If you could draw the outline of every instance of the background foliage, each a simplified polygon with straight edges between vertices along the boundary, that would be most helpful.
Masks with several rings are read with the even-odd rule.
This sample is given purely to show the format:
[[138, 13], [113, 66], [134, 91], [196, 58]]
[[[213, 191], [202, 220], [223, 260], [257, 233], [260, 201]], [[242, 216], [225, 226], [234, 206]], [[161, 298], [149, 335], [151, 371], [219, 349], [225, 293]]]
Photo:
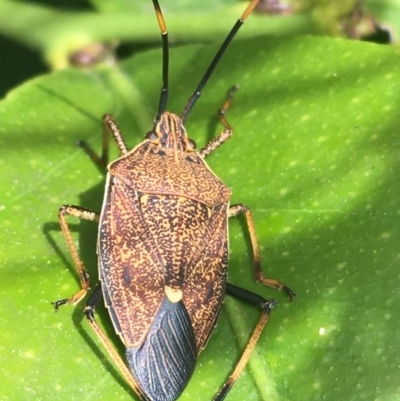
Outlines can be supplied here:
[[[243, 219], [231, 220], [229, 280], [268, 297], [276, 297], [279, 302], [248, 366], [227, 399], [232, 400], [400, 400], [399, 297], [400, 171], [400, 56], [398, 48], [328, 36], [338, 24], [333, 1], [301, 3], [302, 12], [290, 17], [251, 16], [225, 56], [186, 123], [188, 132], [200, 148], [222, 128], [214, 116], [231, 84], [241, 84], [228, 115], [235, 132], [233, 139], [209, 157], [209, 165], [233, 190], [232, 203], [242, 202], [253, 210], [265, 270], [300, 293], [293, 302], [255, 283], [251, 271], [251, 250]], [[56, 219], [60, 204], [76, 204], [100, 210], [105, 177], [75, 144], [83, 138], [100, 150], [101, 115], [113, 113], [132, 148], [150, 128], [158, 102], [161, 69], [158, 31], [150, 1], [118, 1], [66, 2], [69, 7], [49, 8], [42, 3], [0, 0], [1, 66], [0, 87], [5, 96], [0, 102], [0, 221], [2, 226], [0, 244], [0, 354], [1, 400], [132, 399], [132, 395], [82, 317], [82, 304], [53, 313], [50, 301], [71, 295], [78, 287], [77, 277]], [[230, 0], [196, 2], [165, 0], [162, 4], [174, 47], [171, 52], [169, 109], [179, 114], [225, 34], [246, 5]], [[181, 400], [210, 400], [234, 364], [257, 319], [258, 312], [227, 297], [219, 323], [198, 363], [198, 368]], [[68, 53], [95, 41], [120, 39], [124, 45], [118, 64], [104, 63], [86, 69], [66, 68]], [[83, 259], [95, 282], [96, 278], [96, 225], [88, 222], [70, 221]], [[365, 3], [379, 21], [388, 23], [396, 36], [400, 14], [399, 1], [369, 1]], [[122, 350], [104, 308], [99, 309], [99, 318], [114, 343]]]

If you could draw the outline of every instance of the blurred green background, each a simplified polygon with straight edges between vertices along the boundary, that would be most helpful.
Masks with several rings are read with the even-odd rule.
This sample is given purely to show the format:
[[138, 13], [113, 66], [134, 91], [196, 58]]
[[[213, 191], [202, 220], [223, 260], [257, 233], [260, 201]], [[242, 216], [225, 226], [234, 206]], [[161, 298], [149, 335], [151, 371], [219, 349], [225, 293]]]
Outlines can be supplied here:
[[[297, 1], [290, 3], [285, 15], [252, 14], [241, 29], [190, 115], [185, 128], [200, 148], [222, 129], [215, 115], [231, 85], [240, 84], [228, 115], [235, 132], [233, 138], [208, 158], [209, 166], [233, 190], [232, 203], [245, 203], [253, 212], [266, 275], [283, 281], [300, 294], [291, 303], [282, 295], [253, 282], [251, 249], [243, 218], [231, 220], [229, 281], [279, 301], [249, 364], [226, 400], [360, 400], [391, 401], [400, 399], [399, 287], [400, 185], [400, 54], [397, 44], [381, 45], [363, 41], [377, 25], [397, 39], [400, 26], [400, 1], [364, 1], [356, 8], [356, 1]], [[161, 84], [161, 59], [159, 32], [150, 1], [27, 2], [0, 0], [0, 125], [0, 237], [0, 358], [1, 400], [128, 400], [134, 397], [82, 317], [83, 304], [53, 312], [50, 301], [69, 296], [78, 289], [77, 277], [56, 218], [60, 204], [75, 204], [99, 210], [102, 202], [105, 177], [75, 144], [82, 139], [101, 150], [101, 116], [112, 112], [131, 147], [142, 141], [155, 116]], [[180, 113], [223, 39], [247, 3], [230, 0], [196, 2], [166, 0], [161, 2], [171, 39], [170, 95], [168, 109]], [[260, 313], [227, 297], [218, 324], [205, 350], [201, 353], [195, 373], [181, 400], [210, 400], [238, 358]], [[80, 253], [95, 283], [97, 276], [96, 251], [96, 224], [70, 219]], [[101, 41], [111, 44], [93, 65], [78, 68], [69, 63]], [[106, 311], [100, 306], [98, 317], [112, 341], [123, 352]], [[120, 41], [116, 62], [112, 50], [116, 39]]]

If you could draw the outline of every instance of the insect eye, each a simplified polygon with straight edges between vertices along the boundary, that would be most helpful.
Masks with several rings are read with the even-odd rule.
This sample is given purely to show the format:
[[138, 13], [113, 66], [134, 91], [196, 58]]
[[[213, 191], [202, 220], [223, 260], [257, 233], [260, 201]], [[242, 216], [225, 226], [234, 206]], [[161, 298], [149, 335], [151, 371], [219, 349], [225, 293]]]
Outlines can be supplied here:
[[194, 151], [196, 148], [196, 144], [194, 140], [190, 139], [188, 139], [187, 144], [187, 150], [190, 151]]
[[150, 131], [145, 135], [145, 139], [146, 139], [153, 142], [158, 140], [158, 136], [154, 131]]

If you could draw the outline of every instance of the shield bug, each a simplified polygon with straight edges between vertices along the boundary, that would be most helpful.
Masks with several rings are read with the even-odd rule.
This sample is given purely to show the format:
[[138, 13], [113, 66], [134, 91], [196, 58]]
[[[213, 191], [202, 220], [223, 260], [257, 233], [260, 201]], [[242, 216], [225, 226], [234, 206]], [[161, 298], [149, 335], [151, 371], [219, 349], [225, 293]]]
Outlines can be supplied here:
[[[71, 216], [99, 222], [97, 251], [98, 255], [99, 282], [88, 299], [84, 311], [91, 326], [129, 384], [142, 401], [172, 401], [178, 398], [186, 386], [194, 370], [199, 354], [205, 346], [215, 324], [226, 293], [261, 309], [260, 319], [239, 362], [214, 399], [222, 401], [245, 366], [266, 323], [275, 302], [227, 282], [228, 252], [228, 218], [244, 214], [253, 250], [256, 280], [264, 284], [282, 290], [291, 298], [295, 295], [290, 289], [278, 281], [266, 278], [261, 270], [259, 250], [251, 211], [243, 204], [229, 205], [231, 191], [209, 168], [204, 159], [232, 136], [232, 129], [226, 117], [236, 87], [232, 88], [218, 114], [225, 129], [198, 152], [194, 142], [188, 138], [184, 125], [190, 111], [230, 42], [242, 24], [257, 4], [257, 0], [252, 1], [229, 33], [184, 109], [181, 118], [165, 110], [168, 92], [168, 36], [163, 16], [157, 0], [153, 1], [163, 43], [163, 83], [158, 110], [152, 128], [145, 136], [144, 141], [129, 151], [121, 133], [111, 115], [103, 117], [103, 152], [100, 157], [83, 141], [82, 146], [97, 165], [108, 168], [104, 199], [101, 213], [75, 206], [65, 205], [59, 209], [59, 221], [80, 278], [81, 289], [71, 297], [54, 302], [55, 308], [68, 303], [77, 304], [91, 287], [89, 277], [75, 247], [65, 216]], [[94, 309], [103, 298], [114, 327], [126, 349], [126, 364], [95, 320]], [[108, 165], [108, 147], [110, 132], [120, 152], [120, 157]]]

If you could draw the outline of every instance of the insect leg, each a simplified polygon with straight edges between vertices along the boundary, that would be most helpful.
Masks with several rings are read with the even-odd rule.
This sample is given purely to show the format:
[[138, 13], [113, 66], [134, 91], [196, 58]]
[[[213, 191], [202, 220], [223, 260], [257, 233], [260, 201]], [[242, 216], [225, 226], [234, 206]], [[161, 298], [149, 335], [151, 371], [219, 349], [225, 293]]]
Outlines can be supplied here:
[[70, 252], [77, 270], [80, 282], [81, 288], [80, 290], [69, 298], [55, 301], [53, 304], [56, 310], [62, 305], [67, 304], [77, 304], [86, 294], [90, 287], [90, 279], [85, 267], [79, 256], [77, 249], [71, 235], [70, 229], [66, 220], [66, 215], [72, 216], [91, 221], [99, 221], [99, 213], [81, 207], [69, 205], [64, 205], [59, 208], [58, 216], [62, 231], [66, 240]]
[[253, 351], [264, 328], [269, 318], [270, 310], [276, 305], [276, 301], [272, 299], [266, 299], [254, 293], [231, 284], [227, 282], [226, 293], [254, 306], [258, 307], [262, 311], [259, 321], [255, 327], [246, 347], [240, 359], [236, 365], [235, 368], [229, 377], [223, 385], [216, 396], [213, 401], [222, 401], [230, 390], [245, 367]]
[[291, 289], [282, 283], [274, 279], [266, 278], [263, 272], [261, 267], [260, 254], [258, 243], [255, 231], [254, 221], [250, 210], [245, 206], [241, 204], [237, 204], [230, 207], [228, 211], [228, 216], [231, 217], [237, 216], [239, 214], [244, 214], [246, 221], [249, 233], [252, 246], [253, 252], [255, 275], [257, 282], [261, 282], [263, 284], [277, 289], [285, 292], [289, 296], [290, 300], [297, 294], [291, 290]]
[[150, 401], [142, 391], [123, 360], [112, 343], [98, 324], [94, 315], [96, 307], [103, 297], [103, 295], [100, 282], [98, 283], [86, 302], [86, 305], [84, 309], [84, 313], [89, 322], [90, 325], [98, 337], [100, 341], [109, 354], [125, 380], [142, 401]]
[[121, 132], [118, 127], [114, 119], [110, 114], [106, 114], [103, 118], [103, 137], [102, 152], [100, 156], [96, 153], [88, 143], [84, 141], [79, 141], [79, 146], [83, 148], [84, 150], [95, 164], [102, 170], [108, 165], [109, 159], [109, 135], [112, 135], [116, 143], [119, 150], [121, 156], [128, 153], [128, 148], [125, 142]]
[[228, 95], [222, 107], [218, 111], [218, 116], [225, 128], [218, 136], [214, 138], [203, 148], [199, 151], [199, 155], [204, 158], [206, 157], [216, 149], [224, 143], [232, 136], [233, 130], [226, 118], [226, 113], [229, 108], [231, 104], [234, 92], [239, 88], [236, 84], [235, 86], [231, 87], [228, 93]]

